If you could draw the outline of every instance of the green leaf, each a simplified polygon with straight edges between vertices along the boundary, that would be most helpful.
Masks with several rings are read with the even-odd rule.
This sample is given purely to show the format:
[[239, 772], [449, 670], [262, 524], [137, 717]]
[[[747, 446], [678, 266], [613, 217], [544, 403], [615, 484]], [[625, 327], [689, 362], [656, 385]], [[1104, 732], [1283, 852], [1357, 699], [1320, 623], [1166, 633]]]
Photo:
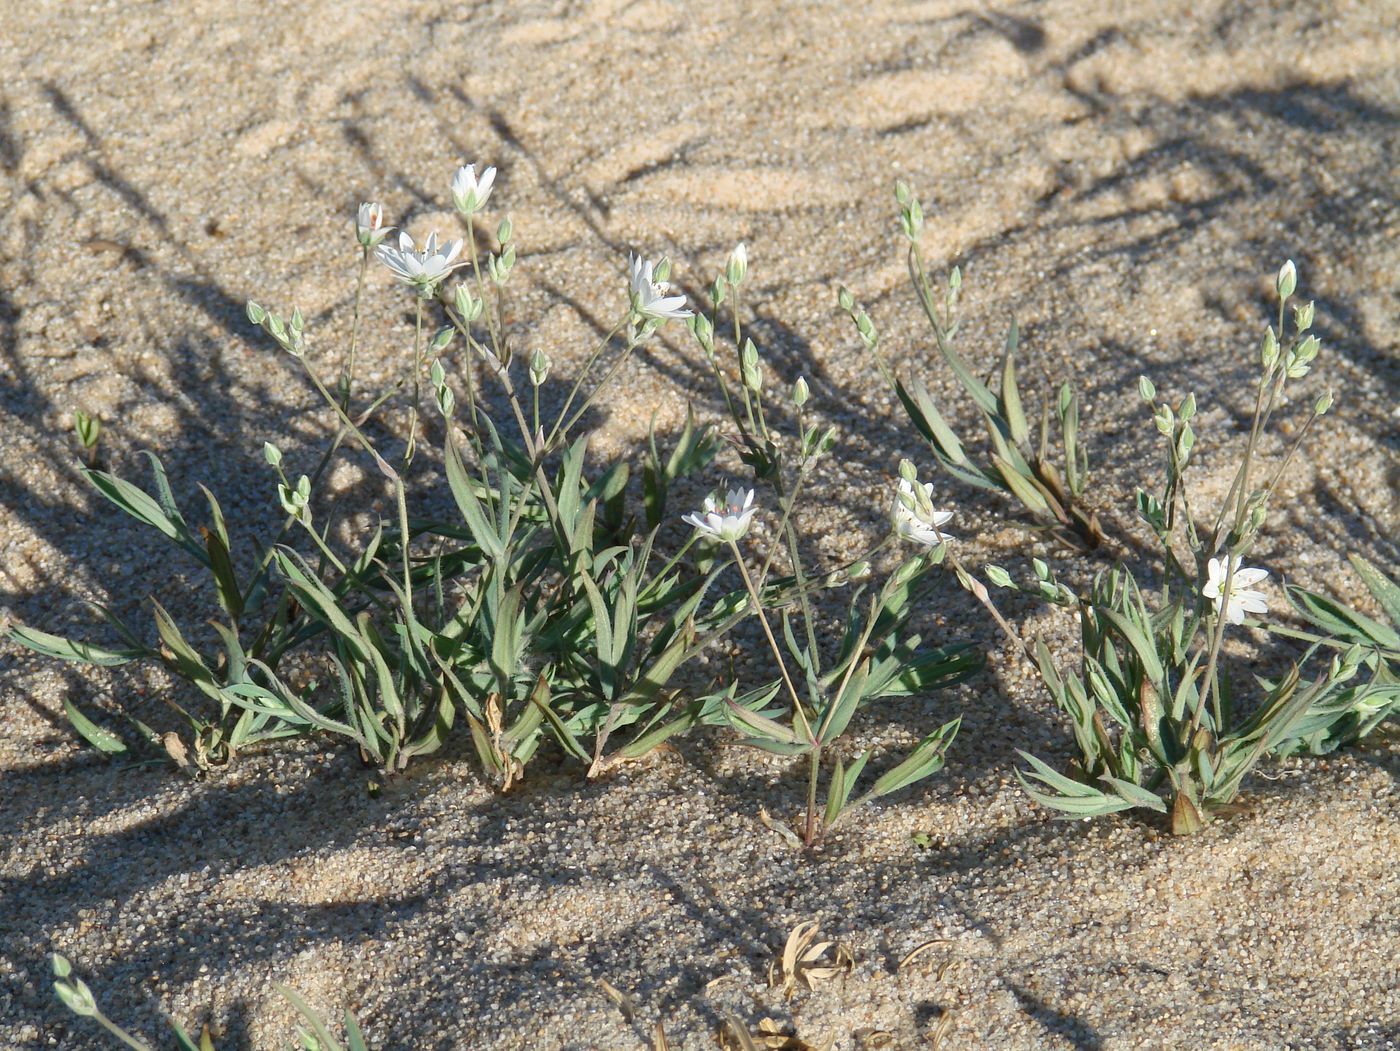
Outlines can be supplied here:
[[274, 983], [274, 986], [281, 995], [290, 1002], [311, 1028], [320, 1045], [319, 1051], [344, 1051], [340, 1044], [333, 1038], [320, 1017], [295, 991], [280, 983]]
[[921, 741], [905, 760], [879, 778], [871, 789], [871, 796], [884, 796], [899, 790], [938, 771], [943, 767], [946, 753], [958, 731], [961, 721], [960, 717], [947, 723]]
[[8, 638], [35, 652], [54, 658], [75, 661], [98, 666], [117, 666], [148, 655], [148, 651], [141, 649], [108, 649], [77, 640], [71, 640], [20, 624], [13, 624], [6, 634]]
[[1384, 574], [1359, 554], [1352, 554], [1348, 556], [1354, 568], [1373, 595], [1385, 610], [1392, 623], [1400, 630], [1400, 585]]
[[62, 702], [66, 715], [77, 733], [92, 746], [106, 754], [118, 754], [126, 752], [127, 748], [120, 738], [89, 720], [76, 706], [66, 694]]
[[449, 435], [445, 445], [445, 467], [450, 490], [476, 544], [494, 560], [499, 560], [504, 554], [504, 545], [473, 489], [473, 483], [464, 465], [449, 426]]
[[1019, 339], [1018, 325], [1013, 320], [1009, 330], [1003, 355], [1000, 404], [1001, 414], [1008, 424], [1012, 441], [1018, 444], [1024, 444], [1029, 439], [1029, 431], [1018, 390], [1016, 379], [1015, 356]]

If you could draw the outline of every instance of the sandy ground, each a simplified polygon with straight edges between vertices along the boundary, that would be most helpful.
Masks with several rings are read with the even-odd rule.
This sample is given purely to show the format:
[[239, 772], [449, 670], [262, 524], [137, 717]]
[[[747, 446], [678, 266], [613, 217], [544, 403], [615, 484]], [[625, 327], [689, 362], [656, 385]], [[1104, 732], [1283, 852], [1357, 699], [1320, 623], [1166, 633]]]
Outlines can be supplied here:
[[[510, 311], [521, 346], [547, 348], [564, 376], [621, 305], [626, 250], [673, 254], [684, 287], [701, 289], [737, 239], [749, 241], [754, 332], [777, 376], [805, 374], [844, 438], [805, 531], [815, 552], [834, 558], [880, 529], [889, 471], [916, 447], [833, 302], [843, 281], [876, 313], [892, 354], [948, 392], [904, 282], [889, 189], [902, 176], [924, 193], [934, 262], [965, 264], [968, 350], [987, 362], [1013, 313], [1048, 371], [1081, 387], [1104, 501], [1122, 503], [1157, 455], [1132, 391], [1138, 372], [1201, 398], [1202, 480], [1217, 487], [1240, 443], [1250, 351], [1267, 320], [1268, 275], [1290, 255], [1317, 304], [1325, 357], [1283, 425], [1330, 381], [1339, 406], [1287, 484], [1258, 557], [1278, 576], [1355, 591], [1343, 550], [1398, 566], [1400, 9], [1385, 3], [1152, 2], [765, 4], [733, 3], [158, 3], [11, 4], [0, 45], [1, 604], [29, 622], [60, 628], [81, 620], [81, 599], [102, 597], [142, 624], [145, 594], [200, 615], [182, 564], [81, 486], [67, 429], [74, 408], [101, 415], [108, 459], [135, 477], [141, 447], [160, 451], [189, 507], [208, 483], [243, 536], [271, 522], [273, 489], [258, 450], [275, 437], [296, 463], [310, 459], [326, 431], [304, 379], [241, 315], [247, 297], [306, 313], [315, 347], [337, 362], [349, 329], [354, 254], [346, 224], [358, 200], [380, 199], [415, 232], [452, 224], [446, 180], [466, 160], [501, 167], [492, 214], [513, 213], [522, 251]], [[772, 1019], [841, 1048], [921, 1047], [951, 1011], [943, 1048], [1391, 1048], [1400, 1046], [1400, 836], [1394, 743], [1270, 769], [1244, 793], [1245, 812], [1183, 842], [1135, 819], [1059, 824], [1024, 798], [1010, 774], [1014, 747], [1063, 756], [1063, 724], [960, 594], [950, 590], [926, 616], [931, 632], [988, 644], [990, 670], [960, 689], [883, 708], [855, 726], [855, 740], [900, 747], [962, 710], [966, 722], [947, 773], [851, 824], [815, 858], [796, 857], [754, 819], [758, 805], [791, 815], [801, 790], [798, 772], [706, 737], [597, 785], [546, 759], [509, 798], [493, 797], [458, 750], [432, 759], [370, 800], [362, 767], [330, 745], [275, 749], [196, 784], [160, 764], [116, 766], [77, 745], [60, 712], [65, 694], [97, 712], [119, 701], [166, 728], [160, 679], [76, 671], [6, 649], [0, 657], [0, 1047], [109, 1047], [52, 1000], [44, 954], [65, 951], [114, 1017], [160, 1040], [162, 1013], [224, 1033], [221, 1048], [285, 1047], [293, 1022], [271, 983], [286, 982], [331, 1013], [353, 1007], [377, 1048], [638, 1048], [659, 1019], [677, 1048], [710, 1048], [721, 1018]], [[615, 446], [715, 402], [686, 338], [662, 339], [595, 420]], [[766, 966], [794, 924], [810, 917], [845, 942], [857, 961], [850, 977], [790, 999], [766, 988]], [[1025, 535], [999, 521], [1000, 504], [947, 488], [970, 560], [1021, 561]], [[369, 380], [393, 375], [408, 340], [405, 296], [374, 275], [364, 356]], [[1070, 637], [1054, 613], [1009, 603], [1026, 630]], [[602, 978], [636, 999], [631, 1024], [598, 987]], [[928, 939], [943, 939], [902, 972], [896, 962]], [[335, 484], [366, 477], [352, 461]]]

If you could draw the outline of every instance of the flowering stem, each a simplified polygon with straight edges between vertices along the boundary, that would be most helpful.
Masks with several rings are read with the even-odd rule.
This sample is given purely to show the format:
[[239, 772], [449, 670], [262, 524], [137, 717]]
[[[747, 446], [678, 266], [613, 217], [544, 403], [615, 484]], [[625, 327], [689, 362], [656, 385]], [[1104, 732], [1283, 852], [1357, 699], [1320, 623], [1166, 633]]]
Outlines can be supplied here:
[[[474, 224], [468, 219], [467, 224], [468, 242], [472, 268], [477, 288], [478, 297], [484, 305], [486, 301], [485, 285], [479, 265], [475, 236]], [[501, 353], [501, 336], [498, 330], [498, 322], [492, 310], [484, 310], [493, 351], [496, 358], [504, 363]]]
[[342, 407], [348, 413], [359, 334], [362, 296], [369, 259], [369, 247], [363, 247], [361, 254], [361, 261], [358, 273], [353, 310], [351, 340], [347, 362], [342, 375], [341, 388], [343, 396]]
[[730, 540], [729, 544], [763, 630], [777, 661], [782, 678], [793, 701], [795, 718], [801, 725], [803, 733], [815, 747], [817, 743], [788, 670], [780, 648], [777, 643], [767, 619], [757, 591], [748, 571], [736, 541]]
[[[629, 310], [629, 315], [625, 315], [622, 320], [618, 321], [599, 342], [590, 353], [574, 382], [546, 441], [546, 447], [552, 447], [556, 436], [560, 433], [561, 426], [590, 370], [624, 324], [630, 314]], [[601, 388], [601, 383], [594, 392]], [[566, 434], [568, 427], [564, 427]]]

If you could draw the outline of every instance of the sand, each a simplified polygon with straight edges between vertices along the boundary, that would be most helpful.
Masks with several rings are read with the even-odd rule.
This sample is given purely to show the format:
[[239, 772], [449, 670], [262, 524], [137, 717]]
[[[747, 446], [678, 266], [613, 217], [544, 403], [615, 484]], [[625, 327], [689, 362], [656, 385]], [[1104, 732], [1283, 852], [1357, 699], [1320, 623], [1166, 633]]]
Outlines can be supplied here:
[[[670, 253], [682, 288], [698, 293], [740, 238], [753, 260], [746, 300], [775, 383], [804, 375], [843, 437], [802, 531], [818, 558], [839, 559], [879, 532], [895, 462], [921, 452], [833, 300], [845, 282], [875, 315], [893, 358], [952, 398], [906, 285], [890, 189], [902, 177], [924, 194], [933, 264], [964, 264], [967, 352], [989, 363], [1012, 315], [1045, 368], [1082, 389], [1099, 494], [1122, 509], [1158, 456], [1133, 390], [1143, 371], [1166, 393], [1198, 392], [1202, 493], [1218, 492], [1240, 447], [1251, 352], [1268, 319], [1270, 274], [1292, 256], [1326, 348], [1283, 419], [1284, 432], [1329, 382], [1338, 405], [1285, 485], [1256, 556], [1274, 575], [1356, 596], [1347, 549], [1395, 571], [1399, 530], [1400, 10], [1383, 3], [1150, 2], [767, 4], [734, 3], [137, 3], [12, 5], [0, 43], [0, 371], [0, 606], [54, 630], [83, 623], [82, 599], [103, 599], [143, 626], [147, 593], [199, 622], [208, 597], [156, 537], [101, 503], [79, 480], [69, 426], [75, 408], [102, 416], [108, 462], [140, 478], [139, 449], [159, 451], [189, 508], [209, 484], [242, 537], [275, 521], [274, 490], [259, 449], [274, 438], [299, 465], [313, 458], [329, 426], [292, 362], [243, 319], [246, 298], [306, 314], [315, 352], [338, 363], [351, 325], [354, 205], [376, 198], [415, 234], [454, 224], [446, 183], [457, 163], [499, 166], [491, 217], [512, 213], [521, 250], [509, 309], [521, 347], [546, 347], [565, 376], [623, 304], [625, 252]], [[112, 1047], [53, 1000], [45, 954], [64, 951], [113, 1017], [163, 1043], [163, 1015], [221, 1033], [220, 1048], [285, 1048], [295, 1026], [271, 983], [286, 982], [322, 1011], [355, 1010], [375, 1048], [642, 1048], [659, 1020], [675, 1048], [709, 1048], [725, 1015], [852, 1047], [942, 1048], [1389, 1048], [1400, 1046], [1397, 744], [1268, 766], [1242, 796], [1243, 812], [1183, 841], [1133, 817], [1070, 825], [1033, 806], [1013, 780], [1014, 748], [1063, 758], [1068, 736], [1052, 704], [952, 586], [924, 614], [929, 632], [989, 648], [989, 670], [961, 688], [890, 705], [857, 722], [852, 743], [899, 749], [960, 711], [965, 723], [946, 773], [860, 815], [813, 856], [797, 856], [755, 819], [759, 805], [787, 817], [799, 807], [801, 773], [709, 734], [594, 784], [547, 757], [504, 799], [484, 787], [457, 746], [368, 797], [369, 772], [332, 743], [267, 748], [198, 783], [162, 763], [111, 762], [79, 744], [61, 714], [65, 695], [110, 723], [116, 702], [171, 730], [162, 677], [76, 669], [6, 648], [0, 654], [0, 1047]], [[595, 418], [603, 452], [679, 423], [688, 398], [710, 420], [718, 410], [695, 348], [679, 330], [658, 341]], [[851, 974], [790, 998], [767, 987], [767, 966], [796, 924], [813, 918], [851, 950]], [[1023, 566], [1028, 547], [997, 501], [942, 481], [968, 560]], [[362, 352], [368, 381], [391, 378], [409, 345], [408, 298], [374, 273]], [[1065, 645], [1073, 631], [1056, 612], [1009, 601], [1016, 622]], [[332, 479], [337, 493], [373, 483], [354, 457]], [[630, 1023], [598, 984], [603, 979], [635, 1000]]]

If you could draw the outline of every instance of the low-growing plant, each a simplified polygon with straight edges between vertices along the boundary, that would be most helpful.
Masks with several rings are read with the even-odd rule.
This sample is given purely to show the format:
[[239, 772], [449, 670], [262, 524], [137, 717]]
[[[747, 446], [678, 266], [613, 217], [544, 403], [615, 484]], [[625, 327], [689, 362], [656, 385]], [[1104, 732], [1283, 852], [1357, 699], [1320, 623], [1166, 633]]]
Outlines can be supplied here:
[[[691, 416], [666, 454], [652, 430], [641, 457], [640, 504], [628, 503], [634, 461], [593, 464], [582, 425], [602, 394], [633, 363], [635, 351], [671, 320], [689, 319], [713, 363], [713, 326], [669, 288], [670, 262], [630, 258], [627, 303], [565, 388], [549, 389], [558, 372], [544, 350], [518, 355], [500, 304], [518, 257], [513, 224], [507, 217], [484, 244], [477, 229], [496, 174], [466, 166], [453, 179], [452, 197], [466, 227], [464, 240], [390, 238], [380, 205], [364, 204], [355, 218], [359, 263], [350, 343], [334, 380], [313, 348], [303, 317], [248, 303], [247, 316], [296, 362], [332, 420], [321, 461], [310, 474], [297, 474], [273, 441], [263, 448], [284, 520], [275, 538], [252, 543], [252, 571], [242, 573], [218, 501], [206, 491], [210, 525], [195, 531], [178, 508], [162, 463], [152, 454], [155, 495], [106, 471], [85, 470], [101, 494], [192, 556], [211, 576], [221, 616], [211, 623], [220, 650], [210, 656], [154, 597], [157, 644], [148, 644], [107, 609], [98, 608], [126, 645], [102, 648], [16, 624], [9, 637], [46, 655], [102, 665], [157, 660], [211, 703], [198, 707], [169, 698], [194, 732], [193, 763], [178, 734], [162, 738], [172, 758], [201, 769], [259, 741], [298, 734], [323, 733], [352, 742], [365, 762], [391, 773], [440, 745], [463, 722], [484, 771], [501, 789], [510, 788], [547, 738], [597, 776], [698, 725], [731, 724], [775, 752], [812, 756], [812, 779], [863, 702], [957, 681], [974, 667], [966, 648], [927, 651], [903, 629], [939, 555], [910, 560], [866, 603], [858, 592], [829, 669], [816, 642], [813, 593], [849, 583], [850, 565], [807, 574], [797, 553], [793, 515], [807, 474], [835, 439], [805, 420], [806, 382], [795, 389], [800, 448], [791, 453], [765, 419], [757, 350], [734, 326], [741, 359], [741, 413], [721, 370], [715, 372], [740, 428], [741, 456], [778, 496], [791, 574], [773, 574], [773, 551], [755, 576], [737, 545], [742, 533], [704, 528], [662, 555], [674, 532], [667, 506], [675, 483], [708, 467], [719, 446], [714, 432]], [[362, 395], [355, 374], [366, 271], [378, 259], [414, 296], [412, 339], [401, 376], [385, 391]], [[331, 529], [347, 510], [321, 492], [321, 480], [336, 455], [367, 456], [393, 500], [393, 518], [348, 541]], [[750, 685], [697, 678], [698, 661], [748, 618], [758, 618], [779, 660], [778, 678]], [[440, 463], [458, 518], [446, 521], [415, 516], [424, 449], [436, 444], [424, 401], [431, 397], [441, 421]], [[957, 726], [955, 721], [925, 740], [907, 761], [878, 778], [861, 799], [887, 794], [936, 770]], [[835, 757], [823, 829], [845, 811], [869, 752], [847, 768]], [[69, 716], [88, 741], [111, 752], [125, 745], [70, 704]], [[741, 247], [716, 288], [716, 305], [739, 290], [747, 264]], [[778, 614], [805, 691], [790, 676], [769, 621]], [[819, 835], [812, 802], [804, 836], [809, 845]], [[800, 608], [806, 646], [793, 636], [793, 608]], [[399, 420], [396, 440], [371, 437]], [[788, 700], [790, 727], [776, 722]]]
[[[953, 685], [974, 672], [979, 664], [967, 646], [924, 647], [921, 636], [908, 632], [909, 619], [928, 590], [946, 548], [936, 528], [924, 544], [931, 549], [904, 560], [872, 595], [867, 595], [868, 556], [850, 565], [813, 575], [805, 566], [795, 522], [799, 499], [817, 465], [836, 443], [836, 430], [812, 420], [811, 391], [804, 377], [794, 380], [782, 408], [766, 400], [764, 366], [756, 344], [743, 331], [739, 296], [748, 271], [747, 249], [741, 243], [710, 287], [713, 313], [693, 315], [688, 324], [709, 363], [735, 429], [729, 438], [757, 485], [770, 491], [778, 509], [777, 543], [753, 570], [740, 544], [758, 510], [754, 489], [735, 488], [707, 500], [703, 511], [687, 519], [708, 542], [728, 548], [779, 672], [788, 709], [784, 720], [729, 702], [728, 715], [748, 745], [781, 755], [808, 759], [807, 807], [801, 826], [801, 843], [811, 847], [848, 812], [873, 799], [890, 794], [939, 771], [960, 723], [956, 718], [922, 739], [910, 754], [855, 796], [855, 788], [874, 750], [843, 763], [837, 744], [858, 711], [875, 700]], [[808, 581], [856, 582], [835, 646], [824, 647], [819, 636], [827, 630], [809, 597]], [[765, 603], [761, 593], [779, 549], [786, 555], [796, 588], [796, 603], [789, 607]], [[719, 356], [715, 316], [728, 300], [739, 383], [732, 385]], [[781, 410], [793, 413], [795, 435], [789, 439], [769, 418]], [[824, 808], [818, 806], [823, 765], [830, 758]], [[896, 532], [908, 509], [896, 500]], [[766, 609], [779, 609], [779, 629], [776, 633]]]
[[1310, 642], [1308, 656], [1359, 646], [1366, 652], [1362, 662], [1366, 680], [1346, 687], [1310, 715], [1279, 749], [1280, 753], [1325, 754], [1365, 737], [1400, 712], [1400, 584], [1360, 555], [1352, 553], [1348, 560], [1390, 623], [1370, 617], [1337, 600], [1289, 583], [1284, 591], [1294, 610], [1322, 634], [1298, 630], [1279, 623], [1263, 622], [1261, 626], [1273, 633]]
[[[153, 1051], [151, 1046], [107, 1017], [101, 1010], [91, 990], [83, 980], [73, 975], [70, 962], [63, 955], [55, 953], [50, 960], [55, 977], [54, 988], [57, 998], [76, 1015], [94, 1020], [112, 1036], [134, 1051]], [[278, 984], [277, 990], [296, 1010], [309, 1028], [298, 1030], [295, 1043], [289, 1046], [291, 1051], [369, 1051], [369, 1047], [353, 1014], [346, 1010], [343, 1020], [346, 1041], [343, 1046], [331, 1033], [324, 1019], [291, 988]], [[170, 1025], [180, 1051], [215, 1051], [215, 1044], [207, 1027], [203, 1029], [197, 1042], [177, 1021], [171, 1020]]]
[[[1279, 317], [1264, 337], [1250, 429], [1234, 479], [1212, 522], [1199, 519], [1185, 479], [1195, 448], [1195, 397], [1189, 394], [1174, 405], [1158, 399], [1154, 385], [1144, 377], [1138, 389], [1167, 445], [1165, 480], [1160, 493], [1137, 490], [1137, 512], [1156, 538], [1161, 564], [1152, 568], [1117, 565], [1100, 573], [1088, 595], [1075, 595], [1042, 560], [1035, 560], [1036, 582], [1024, 590], [1078, 611], [1082, 652], [1078, 669], [1061, 669], [1043, 641], [1027, 652], [1057, 704], [1070, 716], [1078, 754], [1066, 774], [1023, 752], [1032, 769], [1020, 777], [1033, 798], [1070, 816], [1086, 817], [1139, 807], [1169, 813], [1172, 831], [1189, 834], [1232, 803], [1248, 773], [1267, 756], [1299, 751], [1302, 741], [1348, 733], [1340, 725], [1354, 714], [1356, 697], [1346, 686], [1364, 663], [1363, 647], [1347, 644], [1320, 670], [1306, 678], [1298, 661], [1279, 680], [1255, 679], [1262, 695], [1245, 701], [1223, 655], [1227, 629], [1245, 624], [1245, 614], [1267, 612], [1266, 596], [1255, 589], [1268, 572], [1242, 564], [1253, 549], [1278, 483], [1313, 424], [1331, 407], [1330, 391], [1318, 397], [1295, 438], [1260, 485], [1260, 445], [1288, 381], [1306, 376], [1320, 347], [1312, 329], [1313, 304], [1293, 308], [1294, 336], [1284, 332], [1285, 311], [1297, 281], [1291, 261], [1278, 274]], [[988, 579], [1002, 587], [1016, 586], [1004, 568], [989, 566]], [[1158, 584], [1154, 595], [1142, 583], [1149, 571]]]
[[[994, 392], [953, 345], [960, 326], [958, 310], [963, 281], [960, 268], [954, 265], [940, 294], [933, 285], [922, 251], [924, 216], [919, 198], [902, 182], [897, 185], [901, 229], [908, 244], [907, 263], [913, 288], [933, 331], [938, 352], [981, 415], [990, 447], [986, 462], [979, 463], [968, 455], [966, 445], [937, 407], [923, 379], [917, 377], [907, 384], [897, 375], [881, 350], [879, 329], [845, 286], [838, 290], [838, 303], [854, 323], [859, 337], [940, 466], [955, 479], [978, 488], [1002, 491], [1019, 503], [1031, 522], [1068, 544], [1092, 551], [1106, 539], [1098, 515], [1084, 500], [1089, 471], [1087, 451], [1080, 438], [1080, 408], [1077, 394], [1067, 382], [1045, 396], [1035, 432], [1021, 396], [1017, 370], [1019, 329], [1013, 320], [1001, 356], [999, 389]], [[1059, 457], [1052, 454], [1051, 423], [1052, 411], [1060, 432]]]

